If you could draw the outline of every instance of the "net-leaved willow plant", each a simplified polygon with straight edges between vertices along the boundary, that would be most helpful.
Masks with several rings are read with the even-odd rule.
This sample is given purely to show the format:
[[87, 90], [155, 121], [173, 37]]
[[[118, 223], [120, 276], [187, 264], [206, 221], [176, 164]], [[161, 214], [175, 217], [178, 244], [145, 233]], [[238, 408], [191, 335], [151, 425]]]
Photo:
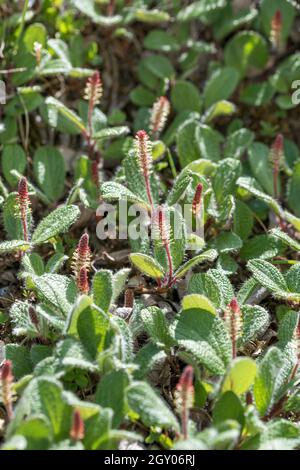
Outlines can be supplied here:
[[[203, 227], [204, 201], [203, 192], [207, 187], [207, 183], [202, 176], [185, 169], [178, 176], [172, 189], [163, 203], [161, 203], [160, 186], [154, 168], [152, 152], [152, 144], [148, 135], [145, 131], [141, 130], [136, 133], [134, 144], [123, 161], [122, 169], [124, 174], [119, 178], [124, 179], [125, 185], [115, 181], [102, 183], [101, 188], [101, 196], [105, 202], [116, 201], [120, 203], [125, 202], [144, 209], [146, 232], [141, 230], [141, 236], [133, 238], [129, 229], [128, 234], [132, 250], [130, 260], [143, 274], [156, 280], [158, 288], [167, 289], [171, 287], [193, 267], [205, 261], [213, 261], [217, 256], [217, 252], [212, 249], [203, 252], [184, 262], [187, 251], [190, 247], [199, 252], [205, 245], [203, 238], [199, 235]], [[161, 126], [157, 120], [164, 120], [164, 109], [166, 101], [160, 99], [153, 108], [154, 115], [159, 114], [158, 118], [153, 119], [153, 134], [157, 134]], [[193, 227], [199, 228], [193, 232]], [[101, 222], [101, 227], [105, 224]]]

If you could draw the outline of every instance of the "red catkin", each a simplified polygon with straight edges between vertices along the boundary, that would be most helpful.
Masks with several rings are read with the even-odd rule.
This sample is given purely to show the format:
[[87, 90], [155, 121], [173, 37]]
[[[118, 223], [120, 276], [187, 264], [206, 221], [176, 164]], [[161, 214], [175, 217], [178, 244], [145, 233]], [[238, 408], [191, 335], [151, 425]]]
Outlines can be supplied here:
[[91, 253], [89, 245], [89, 235], [85, 232], [81, 237], [78, 244], [74, 254], [73, 256], [72, 267], [75, 276], [77, 276], [81, 268], [81, 267], [85, 267], [88, 272], [90, 268], [91, 254]]
[[81, 417], [79, 410], [75, 410], [73, 414], [72, 426], [70, 432], [70, 437], [75, 441], [79, 441], [83, 439], [85, 434], [84, 422]]
[[125, 290], [124, 299], [124, 307], [132, 309], [134, 305], [134, 293], [133, 289], [129, 289], [131, 288]]
[[86, 294], [89, 292], [89, 288], [88, 273], [86, 267], [82, 266], [80, 269], [76, 279], [78, 289], [82, 294]]
[[197, 216], [200, 210], [201, 206], [203, 189], [203, 185], [200, 183], [199, 183], [196, 188], [194, 197], [192, 205], [192, 212], [194, 216]]

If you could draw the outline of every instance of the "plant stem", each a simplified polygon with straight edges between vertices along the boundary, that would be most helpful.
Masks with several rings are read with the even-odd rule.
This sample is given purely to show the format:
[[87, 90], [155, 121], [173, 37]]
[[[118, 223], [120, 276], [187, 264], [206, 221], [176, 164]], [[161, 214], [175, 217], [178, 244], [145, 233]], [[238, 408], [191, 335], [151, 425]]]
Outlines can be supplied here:
[[16, 54], [17, 54], [19, 47], [21, 37], [24, 29], [26, 16], [27, 11], [29, 2], [29, 0], [25, 0], [22, 12], [21, 22], [19, 31], [16, 44], [15, 53]]

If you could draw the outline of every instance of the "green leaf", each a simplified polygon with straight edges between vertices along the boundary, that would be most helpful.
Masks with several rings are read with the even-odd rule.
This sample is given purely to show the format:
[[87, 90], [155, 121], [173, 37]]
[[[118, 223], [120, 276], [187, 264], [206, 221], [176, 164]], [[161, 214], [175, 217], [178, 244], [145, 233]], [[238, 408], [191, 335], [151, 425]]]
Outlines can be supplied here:
[[96, 3], [92, 0], [72, 0], [71, 3], [82, 13], [90, 18], [92, 22], [98, 24], [103, 27], [107, 27], [109, 28], [114, 27], [120, 23], [122, 19], [122, 15], [117, 15], [107, 16], [99, 14]]
[[180, 10], [177, 16], [178, 21], [190, 21], [194, 19], [199, 19], [206, 16], [205, 14], [216, 12], [226, 6], [226, 0], [198, 0]]
[[243, 428], [245, 420], [243, 405], [240, 400], [236, 394], [231, 391], [226, 391], [228, 392], [223, 393], [216, 403], [213, 410], [213, 424], [217, 425], [229, 419], [237, 421]]
[[213, 245], [216, 249], [217, 251], [221, 253], [225, 253], [238, 250], [242, 247], [243, 243], [239, 236], [234, 233], [235, 232], [231, 232], [227, 231], [229, 232], [221, 232], [216, 238], [213, 243]]
[[154, 344], [162, 345], [168, 348], [174, 344], [174, 341], [169, 331], [169, 326], [166, 319], [165, 315], [162, 310], [157, 307], [149, 307], [141, 311], [141, 318], [144, 327], [146, 331], [149, 335], [151, 340]]
[[204, 101], [206, 110], [215, 103], [222, 100], [227, 100], [232, 95], [236, 88], [239, 82], [240, 77], [238, 72], [235, 68], [231, 67], [222, 67], [224, 68], [217, 69], [208, 80], [206, 83], [204, 91]]
[[284, 214], [281, 208], [276, 200], [270, 196], [261, 191], [262, 190], [257, 189], [257, 185], [254, 179], [252, 178], [244, 177], [240, 177], [237, 182], [237, 185], [249, 192], [252, 195], [266, 203], [275, 213], [277, 215], [284, 216]]
[[191, 268], [201, 263], [206, 261], [211, 262], [215, 260], [217, 256], [218, 255], [216, 250], [212, 249], [204, 252], [194, 257], [185, 263], [176, 271], [175, 276], [176, 278], [180, 278], [184, 276]]
[[222, 40], [232, 32], [243, 27], [246, 27], [247, 23], [251, 23], [252, 20], [258, 15], [258, 11], [254, 8], [247, 8], [248, 6], [251, 7], [251, 4], [241, 4], [241, 8], [235, 8], [235, 5], [231, 5], [230, 3], [222, 10], [222, 14], [219, 15], [213, 25], [213, 31], [215, 40]]
[[118, 183], [114, 182], [106, 182], [101, 185], [101, 193], [104, 200], [109, 201], [113, 201], [126, 200], [129, 202], [136, 203], [147, 207], [147, 203], [142, 199], [138, 196], [122, 185]]
[[274, 89], [270, 83], [268, 81], [260, 83], [252, 83], [245, 87], [242, 91], [240, 95], [240, 102], [253, 106], [260, 107], [268, 104], [272, 99], [274, 95]]
[[242, 128], [230, 134], [226, 141], [224, 149], [224, 154], [225, 158], [231, 158], [240, 159], [243, 155], [246, 150], [250, 146], [254, 139], [254, 133], [246, 128]]
[[114, 412], [112, 423], [114, 427], [118, 428], [122, 422], [126, 412], [127, 407], [126, 402], [126, 389], [129, 384], [129, 380], [127, 372], [119, 369], [118, 371], [113, 371], [105, 375], [101, 378], [100, 382], [97, 387], [95, 399], [96, 403], [100, 405], [105, 408], [111, 408]]
[[31, 363], [29, 351], [27, 347], [16, 344], [6, 344], [5, 349], [5, 353], [6, 359], [10, 360], [12, 363], [13, 374], [16, 380], [20, 379], [26, 375], [31, 374], [32, 370], [32, 365]]
[[107, 270], [100, 270], [96, 272], [93, 278], [93, 282], [92, 289], [94, 303], [99, 307], [105, 312], [108, 312], [111, 305], [113, 293], [113, 277], [111, 272]]
[[278, 329], [278, 347], [283, 350], [287, 346], [289, 342], [293, 341], [295, 333], [299, 318], [299, 313], [292, 310], [290, 310], [285, 313], [283, 317], [280, 321]]
[[216, 306], [214, 307], [220, 308], [222, 300], [222, 294], [219, 288], [218, 281], [213, 278], [215, 277], [210, 275], [206, 273], [197, 273], [192, 276], [189, 282], [188, 287], [188, 294], [200, 294], [205, 296], [210, 299], [210, 301]]
[[[253, 174], [257, 180], [266, 192], [272, 196], [274, 195], [273, 172], [269, 155], [270, 153], [269, 149], [266, 145], [256, 142], [254, 142], [251, 146], [248, 151], [248, 157], [251, 169]], [[280, 188], [280, 184], [278, 184], [278, 188]]]
[[93, 306], [89, 306], [80, 312], [78, 316], [77, 325], [77, 332], [82, 344], [85, 348], [92, 358], [96, 358], [97, 354], [102, 351], [104, 347], [104, 343], [106, 335], [109, 325], [109, 320], [104, 312], [100, 309]]
[[130, 98], [133, 103], [138, 106], [148, 107], [152, 106], [156, 99], [156, 95], [153, 93], [147, 88], [143, 86], [140, 85], [136, 87], [130, 92]]
[[34, 50], [34, 43], [36, 42], [40, 43], [43, 47], [46, 45], [47, 33], [46, 27], [41, 23], [36, 23], [29, 25], [26, 30], [23, 37], [23, 42], [28, 52], [32, 53]]
[[252, 260], [247, 263], [248, 268], [252, 271], [254, 278], [264, 287], [268, 289], [275, 294], [283, 295], [287, 295], [288, 288], [285, 280], [283, 276], [278, 269], [268, 262], [263, 260]]
[[127, 280], [130, 272], [130, 268], [123, 268], [115, 273], [113, 276], [113, 290], [112, 301], [115, 302], [124, 289]]
[[56, 253], [51, 257], [49, 258], [46, 264], [45, 271], [46, 273], [53, 274], [57, 273], [68, 259], [68, 256], [64, 255], [61, 253]]
[[67, 338], [56, 345], [55, 352], [55, 357], [58, 370], [63, 372], [71, 370], [75, 368], [81, 369], [90, 372], [95, 373], [99, 372], [98, 366], [92, 359], [89, 353], [86, 351], [81, 343], [73, 338]]
[[138, 369], [134, 375], [134, 379], [141, 379], [145, 377], [153, 368], [155, 364], [165, 360], [167, 356], [165, 352], [160, 347], [155, 345], [151, 342], [149, 342], [141, 348], [136, 355], [134, 361], [136, 365], [137, 363]]
[[175, 71], [171, 61], [167, 58], [161, 55], [149, 55], [144, 58], [143, 63], [146, 69], [158, 78], [163, 79], [171, 79], [175, 75]]
[[177, 431], [179, 428], [177, 420], [169, 408], [165, 403], [146, 382], [135, 382], [127, 388], [127, 400], [130, 407], [133, 411], [139, 415], [141, 420], [145, 426], [150, 427], [159, 425], [162, 429], [173, 428]]
[[59, 101], [52, 97], [48, 97], [45, 102], [45, 103], [49, 110], [49, 116], [48, 116], [51, 126], [57, 127], [58, 121], [58, 114], [60, 114], [68, 120], [72, 124], [81, 132], [85, 132], [85, 127], [82, 120], [75, 112], [71, 110]]
[[65, 182], [65, 163], [62, 154], [54, 147], [40, 147], [35, 153], [33, 158], [34, 172], [38, 184], [52, 202], [59, 200], [63, 194]]
[[113, 328], [116, 333], [116, 337], [115, 338], [116, 342], [115, 346], [118, 350], [118, 354], [117, 356], [120, 361], [125, 363], [133, 361], [133, 337], [132, 332], [127, 323], [121, 318], [115, 316], [111, 321], [113, 325]]
[[237, 178], [238, 178], [241, 170], [240, 163], [236, 160], [227, 158], [223, 160], [219, 163], [218, 168], [212, 182], [213, 187], [216, 197], [217, 202], [220, 203], [224, 200], [224, 196], [227, 196], [228, 194], [232, 194], [235, 190]]
[[74, 305], [69, 309], [67, 318], [65, 324], [64, 328], [64, 332], [65, 334], [77, 336], [78, 334], [78, 329], [77, 327], [78, 319], [81, 313], [87, 309], [92, 303], [92, 298], [86, 295], [81, 295], [78, 299]]
[[290, 209], [294, 212], [296, 216], [300, 217], [300, 213], [298, 197], [300, 189], [300, 162], [297, 162], [293, 168], [293, 172], [288, 184], [288, 205]]
[[235, 208], [233, 220], [233, 230], [243, 241], [247, 239], [251, 233], [254, 223], [254, 218], [252, 212], [247, 205], [243, 202], [237, 199], [235, 202]]
[[226, 45], [224, 51], [225, 65], [234, 67], [238, 69], [242, 75], [245, 75], [248, 70], [252, 68], [263, 69], [267, 63], [269, 58], [267, 41], [262, 36], [255, 32], [251, 31], [244, 31], [236, 34]]
[[199, 309], [191, 309], [180, 312], [175, 328], [175, 337], [179, 345], [184, 347], [190, 353], [201, 363], [208, 368], [211, 372], [219, 375], [224, 373], [227, 365], [231, 362], [232, 348], [231, 342], [223, 321], [215, 315], [213, 315], [209, 312]]
[[155, 29], [150, 31], [147, 35], [144, 40], [144, 47], [147, 49], [160, 51], [164, 52], [168, 52], [175, 51], [179, 49], [179, 45], [176, 39], [172, 35], [167, 32], [163, 30], [157, 30]]
[[17, 428], [15, 432], [17, 436], [22, 436], [26, 439], [27, 443], [26, 450], [45, 450], [49, 447], [52, 437], [52, 431], [49, 422], [47, 418], [43, 416], [33, 416], [35, 417], [30, 417], [25, 421]]
[[197, 112], [201, 112], [202, 105], [202, 101], [201, 96], [199, 91], [193, 83], [183, 80], [177, 80], [171, 90], [171, 103], [174, 108], [177, 112], [181, 112], [186, 110], [191, 111]]
[[279, 239], [267, 234], [263, 234], [250, 239], [244, 245], [240, 252], [240, 258], [248, 260], [257, 258], [264, 259], [269, 259], [273, 258], [279, 254], [282, 248], [282, 244]]
[[182, 300], [182, 306], [183, 310], [195, 309], [199, 309], [207, 311], [214, 315], [217, 315], [217, 311], [214, 306], [206, 296], [199, 294], [191, 294], [184, 296]]
[[269, 348], [260, 364], [254, 385], [253, 391], [254, 391], [255, 404], [261, 416], [265, 415], [270, 409], [274, 403], [274, 397], [278, 387], [278, 378], [280, 379], [279, 373], [284, 361], [282, 352], [276, 347]]
[[56, 237], [58, 234], [65, 233], [69, 228], [78, 218], [80, 214], [80, 211], [78, 207], [73, 205], [63, 206], [59, 207], [52, 212], [42, 220], [35, 230], [32, 237], [32, 244], [40, 244], [46, 242], [52, 238]]
[[300, 293], [300, 264], [299, 262], [295, 264], [288, 270], [288, 271], [285, 277], [288, 288], [291, 292], [293, 292]]
[[258, 305], [244, 305], [241, 307], [243, 323], [242, 330], [242, 336], [239, 341], [243, 345], [261, 336], [267, 329], [269, 325], [270, 321], [270, 317], [267, 311], [262, 307]]
[[189, 163], [200, 158], [201, 156], [199, 141], [196, 135], [196, 131], [199, 125], [194, 121], [191, 120], [184, 123], [179, 129], [177, 136], [177, 151], [181, 167], [185, 167]]
[[70, 311], [75, 301], [77, 294], [77, 289], [74, 280], [62, 275], [54, 274], [45, 274], [41, 276], [32, 275], [32, 279], [37, 293], [40, 299], [56, 309], [65, 317]]
[[24, 150], [20, 145], [14, 144], [5, 144], [3, 148], [1, 159], [2, 170], [5, 178], [11, 187], [17, 184], [18, 179], [9, 172], [14, 169], [23, 174], [26, 168], [27, 164], [26, 156]]
[[155, 23], [153, 24], [169, 21], [170, 17], [170, 16], [167, 12], [157, 9], [148, 10], [143, 8], [137, 8], [135, 11], [134, 15], [136, 19], [137, 20], [143, 23], [150, 24]]
[[222, 392], [233, 391], [237, 396], [241, 395], [247, 391], [251, 387], [254, 382], [257, 370], [256, 363], [252, 359], [248, 358], [236, 358], [232, 363], [224, 379], [222, 387]]
[[26, 251], [31, 247], [30, 243], [28, 243], [22, 240], [13, 240], [9, 241], [5, 241], [1, 243], [0, 244], [0, 253], [4, 253], [18, 251]]
[[29, 304], [26, 302], [22, 302], [18, 301], [13, 304], [10, 310], [9, 314], [13, 327], [13, 334], [16, 336], [25, 336], [29, 338], [36, 337], [37, 335], [37, 331], [35, 326], [31, 321], [29, 313]]
[[131, 261], [134, 265], [136, 267], [143, 273], [150, 277], [154, 278], [155, 279], [160, 279], [164, 277], [164, 270], [162, 266], [155, 260], [149, 256], [144, 254], [138, 253], [133, 253], [129, 256]]
[[228, 101], [224, 100], [217, 102], [210, 107], [207, 111], [203, 117], [203, 122], [207, 124], [214, 120], [216, 118], [220, 116], [229, 116], [235, 113], [236, 111], [236, 106], [232, 103]]
[[192, 177], [189, 172], [181, 172], [178, 177], [174, 180], [173, 186], [171, 190], [168, 195], [167, 200], [169, 206], [171, 206], [175, 204], [183, 197], [189, 186], [189, 185], [192, 181]]
[[221, 271], [217, 269], [210, 269], [208, 273], [208, 275], [214, 279], [217, 283], [220, 291], [222, 295], [222, 302], [223, 300], [222, 308], [225, 308], [229, 303], [235, 295], [231, 284], [227, 276]]
[[15, 410], [15, 417], [9, 430], [10, 435], [19, 426], [25, 417], [37, 414], [43, 414], [49, 420], [54, 437], [57, 441], [64, 438], [68, 434], [70, 429], [72, 412], [70, 407], [64, 402], [62, 397], [63, 389], [61, 384], [53, 378], [44, 376], [33, 379], [26, 388]]
[[92, 137], [98, 141], [104, 141], [109, 140], [115, 138], [119, 138], [129, 133], [129, 128], [126, 126], [121, 126], [117, 127], [105, 128], [95, 133]]
[[299, 243], [291, 237], [284, 232], [277, 228], [273, 229], [270, 232], [272, 235], [273, 236], [277, 238], [281, 241], [286, 245], [293, 249], [293, 250], [300, 251], [300, 243]]

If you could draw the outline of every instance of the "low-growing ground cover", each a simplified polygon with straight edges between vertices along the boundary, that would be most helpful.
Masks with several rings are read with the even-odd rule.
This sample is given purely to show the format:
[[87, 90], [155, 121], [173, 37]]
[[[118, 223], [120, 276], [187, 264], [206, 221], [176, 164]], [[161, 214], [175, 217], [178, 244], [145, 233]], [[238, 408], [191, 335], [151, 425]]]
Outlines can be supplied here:
[[0, 202], [2, 215], [0, 225], [0, 441], [2, 450], [91, 450], [122, 449], [233, 450], [298, 449], [300, 445], [300, 396], [299, 387], [300, 335], [299, 311], [300, 297], [300, 156], [299, 117], [300, 95], [300, 10], [297, 0], [278, 0], [120, 1], [73, 0], [0, 2], [2, 21], [0, 28], [0, 137], [1, 153]]

